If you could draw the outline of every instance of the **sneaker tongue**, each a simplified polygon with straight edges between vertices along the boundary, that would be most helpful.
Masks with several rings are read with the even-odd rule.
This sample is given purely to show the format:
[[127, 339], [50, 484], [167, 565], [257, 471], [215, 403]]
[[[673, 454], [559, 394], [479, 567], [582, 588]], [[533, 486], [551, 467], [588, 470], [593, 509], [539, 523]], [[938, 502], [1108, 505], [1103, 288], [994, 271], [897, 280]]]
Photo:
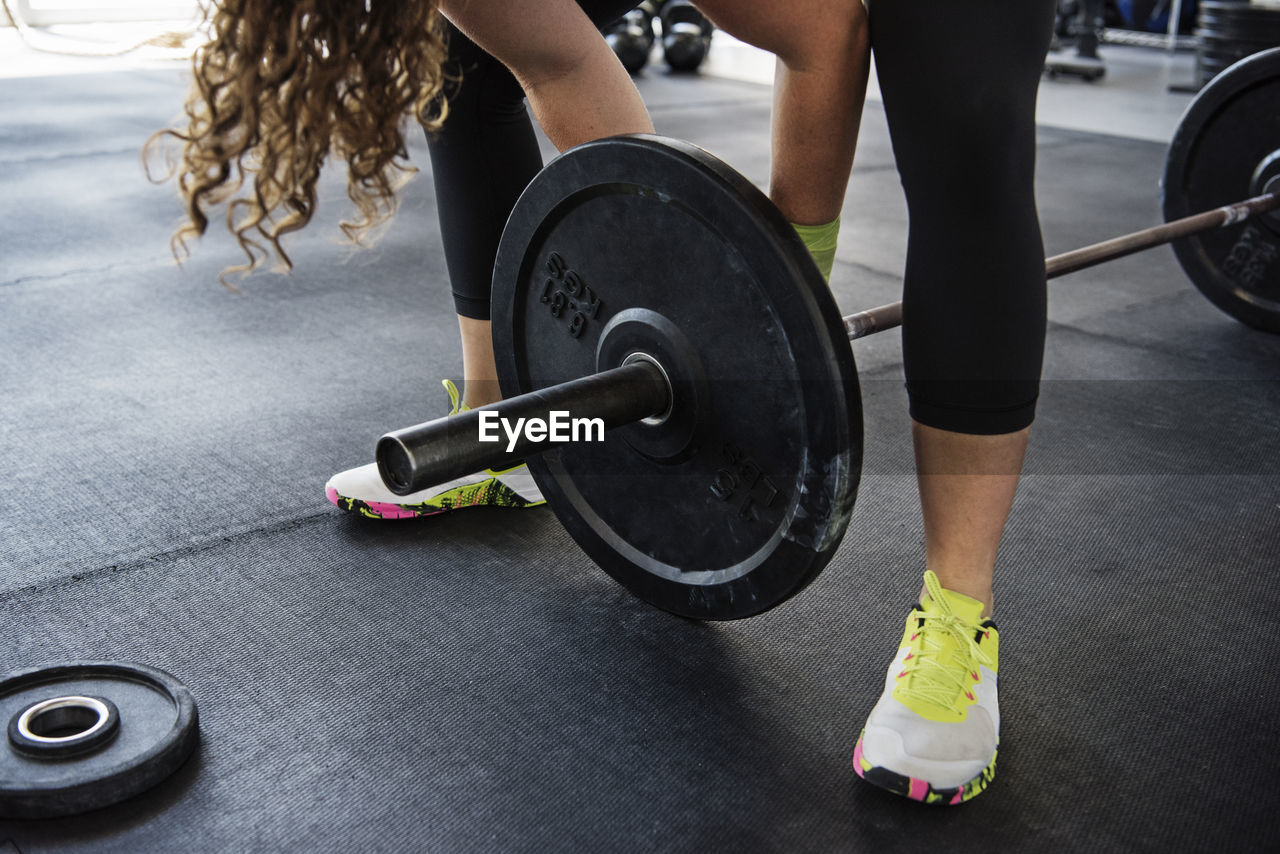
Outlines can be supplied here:
[[[982, 614], [984, 607], [982, 602], [957, 592], [943, 588], [941, 592], [954, 614], [966, 622], [980, 624], [983, 620]], [[926, 596], [921, 604], [925, 610], [935, 612], [939, 610], [930, 597]]]

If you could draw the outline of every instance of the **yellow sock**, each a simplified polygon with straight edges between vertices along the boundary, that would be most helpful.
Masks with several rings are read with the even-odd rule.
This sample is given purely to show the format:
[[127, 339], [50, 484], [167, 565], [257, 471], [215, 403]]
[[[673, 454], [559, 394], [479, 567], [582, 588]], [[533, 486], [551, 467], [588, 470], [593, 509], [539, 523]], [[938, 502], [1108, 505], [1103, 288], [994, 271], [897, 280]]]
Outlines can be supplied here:
[[792, 225], [808, 249], [824, 279], [829, 281], [834, 262], [840, 223], [840, 216], [830, 223], [819, 225]]

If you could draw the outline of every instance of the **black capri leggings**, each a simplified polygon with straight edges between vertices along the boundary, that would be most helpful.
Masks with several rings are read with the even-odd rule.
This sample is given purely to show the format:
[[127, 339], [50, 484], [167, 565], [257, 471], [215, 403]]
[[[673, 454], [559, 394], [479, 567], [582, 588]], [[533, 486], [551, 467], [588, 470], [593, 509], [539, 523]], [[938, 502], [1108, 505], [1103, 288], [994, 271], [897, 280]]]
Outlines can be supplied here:
[[[1035, 98], [1053, 21], [1056, 0], [870, 0], [871, 40], [895, 154], [908, 202], [910, 222], [904, 294], [903, 356], [913, 419], [929, 426], [960, 433], [998, 434], [1018, 431], [1033, 421], [1043, 355], [1046, 305], [1044, 255], [1034, 197]], [[449, 88], [450, 112], [442, 130], [429, 141], [444, 248], [458, 315], [488, 320], [492, 270], [501, 231], [517, 197], [543, 164], [521, 89], [509, 71], [451, 26], [449, 72], [462, 82]], [[578, 0], [597, 26], [615, 20], [635, 5], [635, 0]]]
[[908, 203], [909, 225], [902, 332], [905, 371], [912, 418], [930, 427], [968, 434], [1000, 434], [1018, 431], [1032, 423], [1038, 394], [1046, 324], [1046, 284], [1043, 246], [1034, 196], [1036, 94], [1053, 25], [1056, 0], [871, 0], [869, 7], [872, 48], [895, 156]]
[[[438, 134], [427, 134], [443, 243], [457, 314], [486, 321], [490, 316], [490, 289], [497, 248], [504, 225], [521, 192], [542, 167], [542, 157], [521, 87], [507, 68], [448, 23], [449, 55], [444, 72], [458, 82], [446, 86], [449, 114]], [[620, 18], [641, 0], [577, 0], [597, 28]]]

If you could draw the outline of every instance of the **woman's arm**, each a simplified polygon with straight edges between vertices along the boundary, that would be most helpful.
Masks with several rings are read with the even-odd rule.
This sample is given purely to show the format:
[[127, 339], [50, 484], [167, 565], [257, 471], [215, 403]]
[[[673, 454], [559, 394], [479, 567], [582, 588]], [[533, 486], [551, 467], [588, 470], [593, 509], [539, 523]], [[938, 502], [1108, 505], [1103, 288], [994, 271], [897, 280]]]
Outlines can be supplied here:
[[444, 0], [440, 10], [471, 39], [510, 68], [525, 91], [538, 122], [559, 151], [599, 137], [624, 133], [653, 132], [653, 125], [631, 78], [585, 13], [573, 0]]

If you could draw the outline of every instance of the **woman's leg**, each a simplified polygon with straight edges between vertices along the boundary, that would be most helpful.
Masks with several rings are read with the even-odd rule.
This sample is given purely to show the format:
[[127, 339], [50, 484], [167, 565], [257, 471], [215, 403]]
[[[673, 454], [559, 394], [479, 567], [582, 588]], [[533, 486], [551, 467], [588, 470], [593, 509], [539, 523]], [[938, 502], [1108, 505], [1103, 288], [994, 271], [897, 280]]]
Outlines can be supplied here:
[[484, 50], [508, 66], [524, 91], [541, 127], [559, 151], [599, 137], [625, 133], [654, 131], [635, 85], [586, 13], [572, 0], [445, 0], [441, 6], [446, 16]]
[[[463, 402], [472, 408], [500, 399], [491, 344], [489, 296], [493, 266], [502, 230], [518, 196], [542, 167], [541, 153], [525, 103], [525, 92], [509, 70], [453, 26], [448, 26], [449, 60], [445, 70], [454, 80], [446, 89], [450, 114], [439, 132], [428, 136], [444, 250], [457, 311], [463, 358]], [[594, 27], [616, 20], [634, 5], [634, 0], [585, 0], [580, 5]]]
[[543, 165], [538, 143], [524, 104], [524, 93], [506, 68], [479, 48], [454, 27], [448, 26], [449, 59], [446, 65], [448, 116], [439, 132], [427, 134], [443, 248], [458, 319], [463, 359], [463, 403], [476, 408], [499, 398], [489, 330], [491, 275], [504, 222], [520, 193]]
[[961, 6], [893, 0], [873, 0], [870, 21], [879, 79], [910, 216], [904, 299], [903, 349], [914, 431], [929, 567], [949, 589], [964, 591], [991, 608], [991, 577], [996, 551], [1013, 495], [1037, 396], [1044, 341], [1046, 299], [1043, 249], [1034, 197], [1035, 99], [1054, 14], [1053, 0], [980, 0]]
[[913, 421], [913, 440], [926, 543], [926, 567], [937, 575], [943, 587], [984, 603], [983, 617], [990, 617], [993, 609], [992, 578], [997, 551], [1013, 501], [1030, 430], [990, 436], [965, 434], [938, 429]]
[[1055, 0], [977, 0], [963, 5], [903, 0], [871, 0], [870, 27], [879, 80], [910, 217], [904, 296], [903, 347], [926, 545], [925, 589], [910, 616], [882, 693], [855, 748], [854, 770], [868, 781], [921, 801], [959, 803], [983, 791], [994, 774], [1000, 722], [997, 695], [999, 633], [991, 619], [993, 566], [1016, 488], [1037, 397], [1044, 342], [1046, 299], [1044, 256], [1034, 197], [1035, 99], [1054, 16]]

